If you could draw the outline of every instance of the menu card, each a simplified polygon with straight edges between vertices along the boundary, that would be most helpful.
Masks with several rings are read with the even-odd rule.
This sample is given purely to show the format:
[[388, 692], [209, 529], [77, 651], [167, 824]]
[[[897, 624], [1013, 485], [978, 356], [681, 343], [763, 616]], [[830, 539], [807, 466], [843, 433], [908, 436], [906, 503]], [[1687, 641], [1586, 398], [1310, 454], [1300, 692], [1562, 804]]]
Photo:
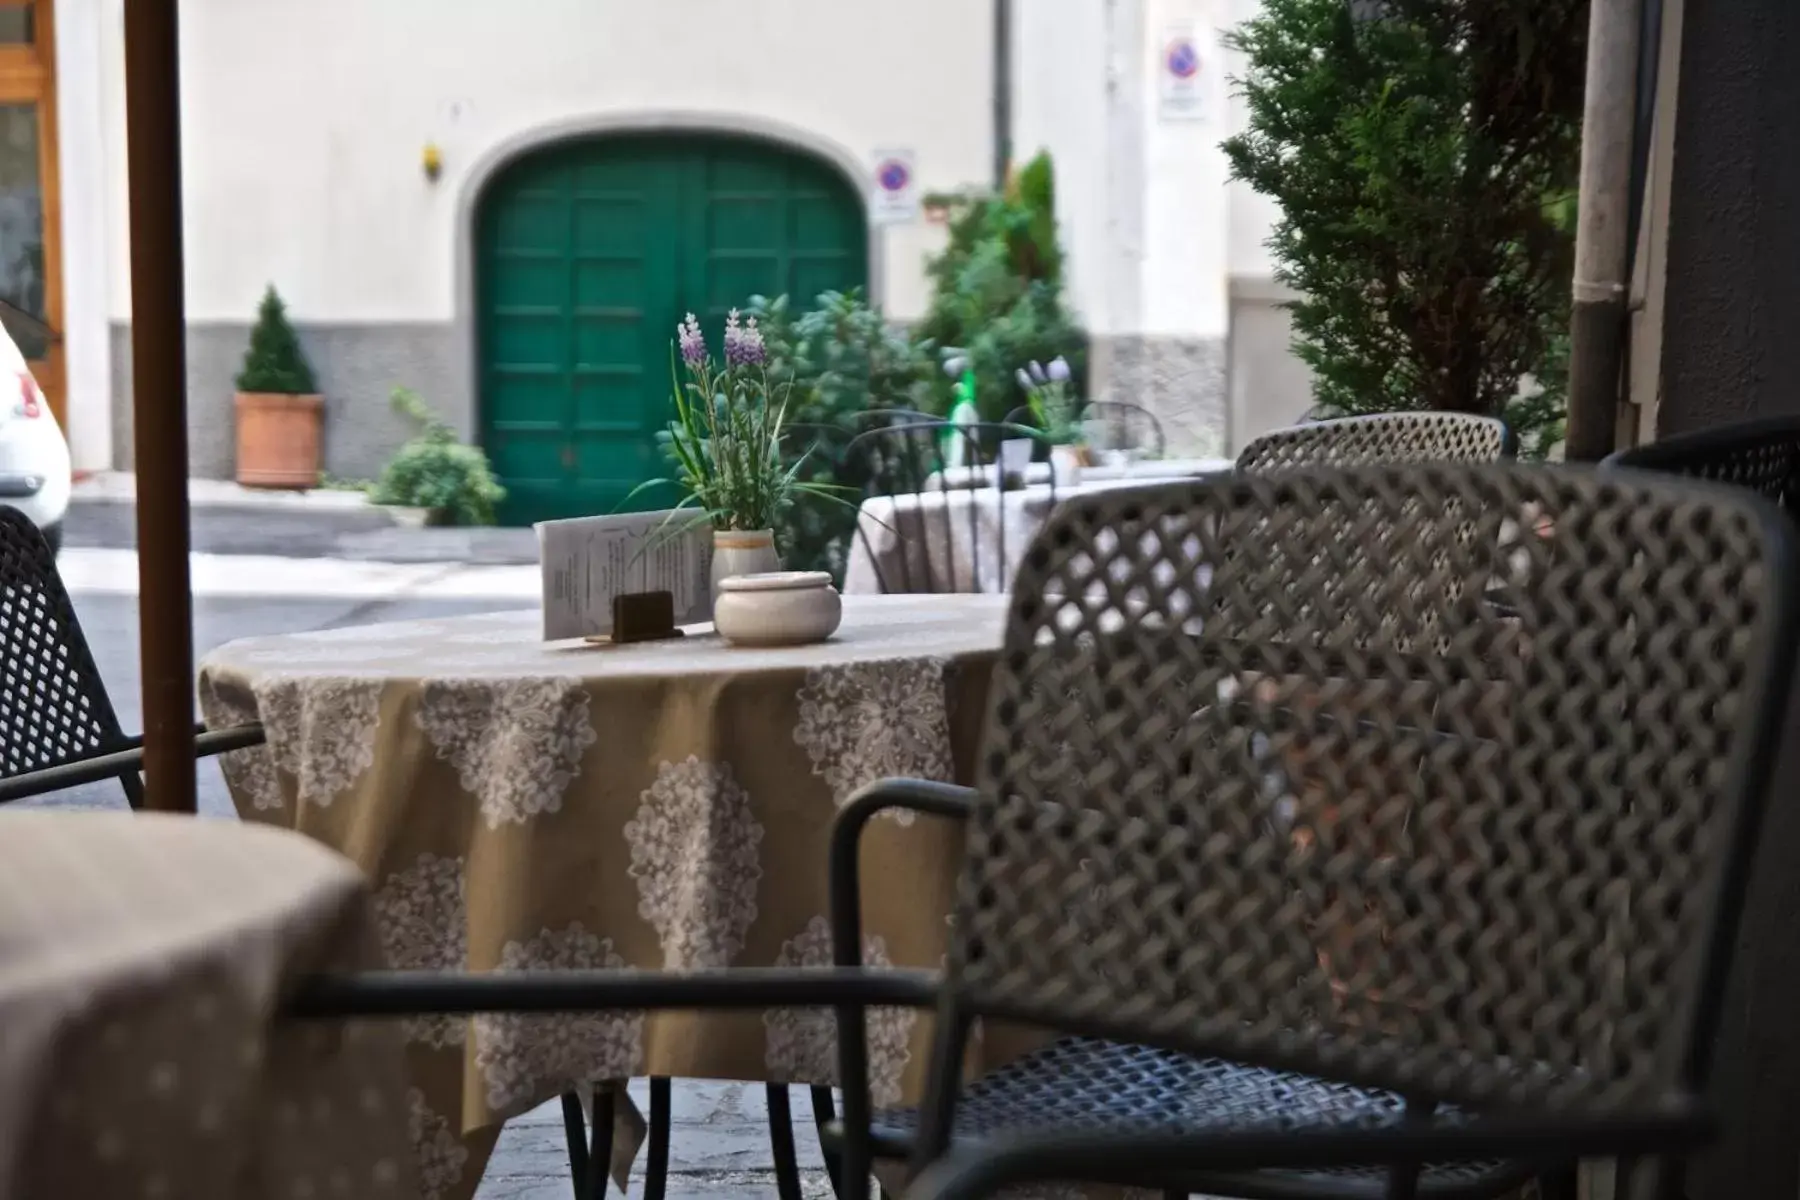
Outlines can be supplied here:
[[676, 624], [694, 624], [712, 620], [710, 577], [712, 549], [711, 527], [690, 511], [664, 511], [550, 521], [537, 524], [542, 576], [543, 639], [547, 641], [608, 634], [612, 631], [612, 600], [622, 594], [655, 591], [672, 592]]

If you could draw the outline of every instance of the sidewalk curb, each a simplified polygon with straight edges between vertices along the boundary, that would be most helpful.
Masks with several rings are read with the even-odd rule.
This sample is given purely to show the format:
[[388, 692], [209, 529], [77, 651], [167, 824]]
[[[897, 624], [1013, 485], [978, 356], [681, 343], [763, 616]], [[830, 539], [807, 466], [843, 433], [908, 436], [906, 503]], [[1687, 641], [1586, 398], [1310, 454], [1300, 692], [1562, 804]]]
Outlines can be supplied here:
[[[352, 489], [317, 488], [304, 491], [247, 488], [232, 481], [190, 478], [188, 482], [188, 499], [191, 508], [275, 509], [329, 513], [360, 512], [381, 513], [381, 508], [371, 503], [365, 493]], [[136, 503], [136, 474], [129, 472], [97, 472], [74, 483], [70, 497], [73, 503]]]

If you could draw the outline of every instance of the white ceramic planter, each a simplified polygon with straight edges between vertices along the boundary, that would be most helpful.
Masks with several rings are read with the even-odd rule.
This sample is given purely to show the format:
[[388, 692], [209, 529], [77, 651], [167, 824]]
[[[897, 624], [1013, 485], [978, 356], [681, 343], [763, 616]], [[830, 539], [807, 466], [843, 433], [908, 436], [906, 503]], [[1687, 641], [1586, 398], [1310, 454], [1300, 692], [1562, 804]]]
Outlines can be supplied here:
[[834, 633], [841, 622], [842, 602], [828, 575], [819, 571], [741, 575], [722, 579], [715, 604], [714, 625], [721, 637], [737, 646], [782, 646], [824, 641]]
[[383, 506], [396, 526], [407, 529], [420, 529], [432, 524], [435, 511], [427, 507]]
[[771, 530], [746, 532], [742, 531], [715, 530], [710, 582], [715, 603], [719, 597], [721, 580], [736, 576], [774, 573], [781, 569]]

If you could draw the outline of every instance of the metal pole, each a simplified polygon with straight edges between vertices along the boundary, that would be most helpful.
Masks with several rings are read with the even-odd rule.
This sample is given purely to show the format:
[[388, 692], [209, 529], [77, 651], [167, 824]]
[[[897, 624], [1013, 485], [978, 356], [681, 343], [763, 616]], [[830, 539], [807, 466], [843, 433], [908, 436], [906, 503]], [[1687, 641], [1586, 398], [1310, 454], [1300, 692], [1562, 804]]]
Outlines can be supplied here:
[[124, 13], [130, 226], [130, 253], [142, 684], [147, 808], [192, 814], [196, 808], [194, 756], [195, 730], [187, 484], [186, 386], [177, 0], [127, 0]]
[[1595, 461], [1611, 451], [1616, 430], [1620, 372], [1624, 356], [1628, 297], [1629, 238], [1636, 85], [1641, 31], [1641, 0], [1591, 0], [1573, 289], [1566, 457], [1572, 461]]
[[994, 0], [994, 45], [993, 52], [994, 74], [993, 110], [994, 128], [994, 187], [997, 193], [1005, 190], [1008, 182], [1012, 155], [1012, 0]]

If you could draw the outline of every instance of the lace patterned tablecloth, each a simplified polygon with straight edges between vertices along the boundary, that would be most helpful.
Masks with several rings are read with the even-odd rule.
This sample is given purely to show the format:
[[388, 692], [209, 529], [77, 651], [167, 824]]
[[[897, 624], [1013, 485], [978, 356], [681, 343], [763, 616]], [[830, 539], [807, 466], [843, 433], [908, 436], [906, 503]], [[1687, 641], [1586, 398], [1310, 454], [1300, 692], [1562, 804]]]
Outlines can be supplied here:
[[[968, 782], [1005, 613], [1001, 596], [847, 597], [843, 628], [829, 644], [778, 650], [731, 649], [711, 634], [624, 647], [541, 641], [535, 611], [357, 628], [235, 642], [207, 656], [199, 687], [210, 726], [262, 720], [269, 744], [226, 755], [221, 763], [242, 816], [298, 830], [345, 853], [370, 875], [382, 945], [393, 967], [490, 971], [628, 966], [654, 968], [829, 964], [826, 846], [833, 814], [861, 786], [889, 775]], [[836, 1071], [830, 1015], [798, 1010], [751, 1014], [603, 1014], [416, 1019], [407, 1024], [410, 1069], [418, 1098], [426, 1196], [448, 1199], [473, 1192], [500, 1122], [581, 1082], [645, 1075], [832, 1082]], [[963, 838], [955, 823], [899, 815], [877, 821], [863, 840], [865, 960], [937, 967]], [[924, 1072], [927, 1025], [912, 1012], [876, 1012], [869, 1025], [877, 1103], [914, 1094]]]

